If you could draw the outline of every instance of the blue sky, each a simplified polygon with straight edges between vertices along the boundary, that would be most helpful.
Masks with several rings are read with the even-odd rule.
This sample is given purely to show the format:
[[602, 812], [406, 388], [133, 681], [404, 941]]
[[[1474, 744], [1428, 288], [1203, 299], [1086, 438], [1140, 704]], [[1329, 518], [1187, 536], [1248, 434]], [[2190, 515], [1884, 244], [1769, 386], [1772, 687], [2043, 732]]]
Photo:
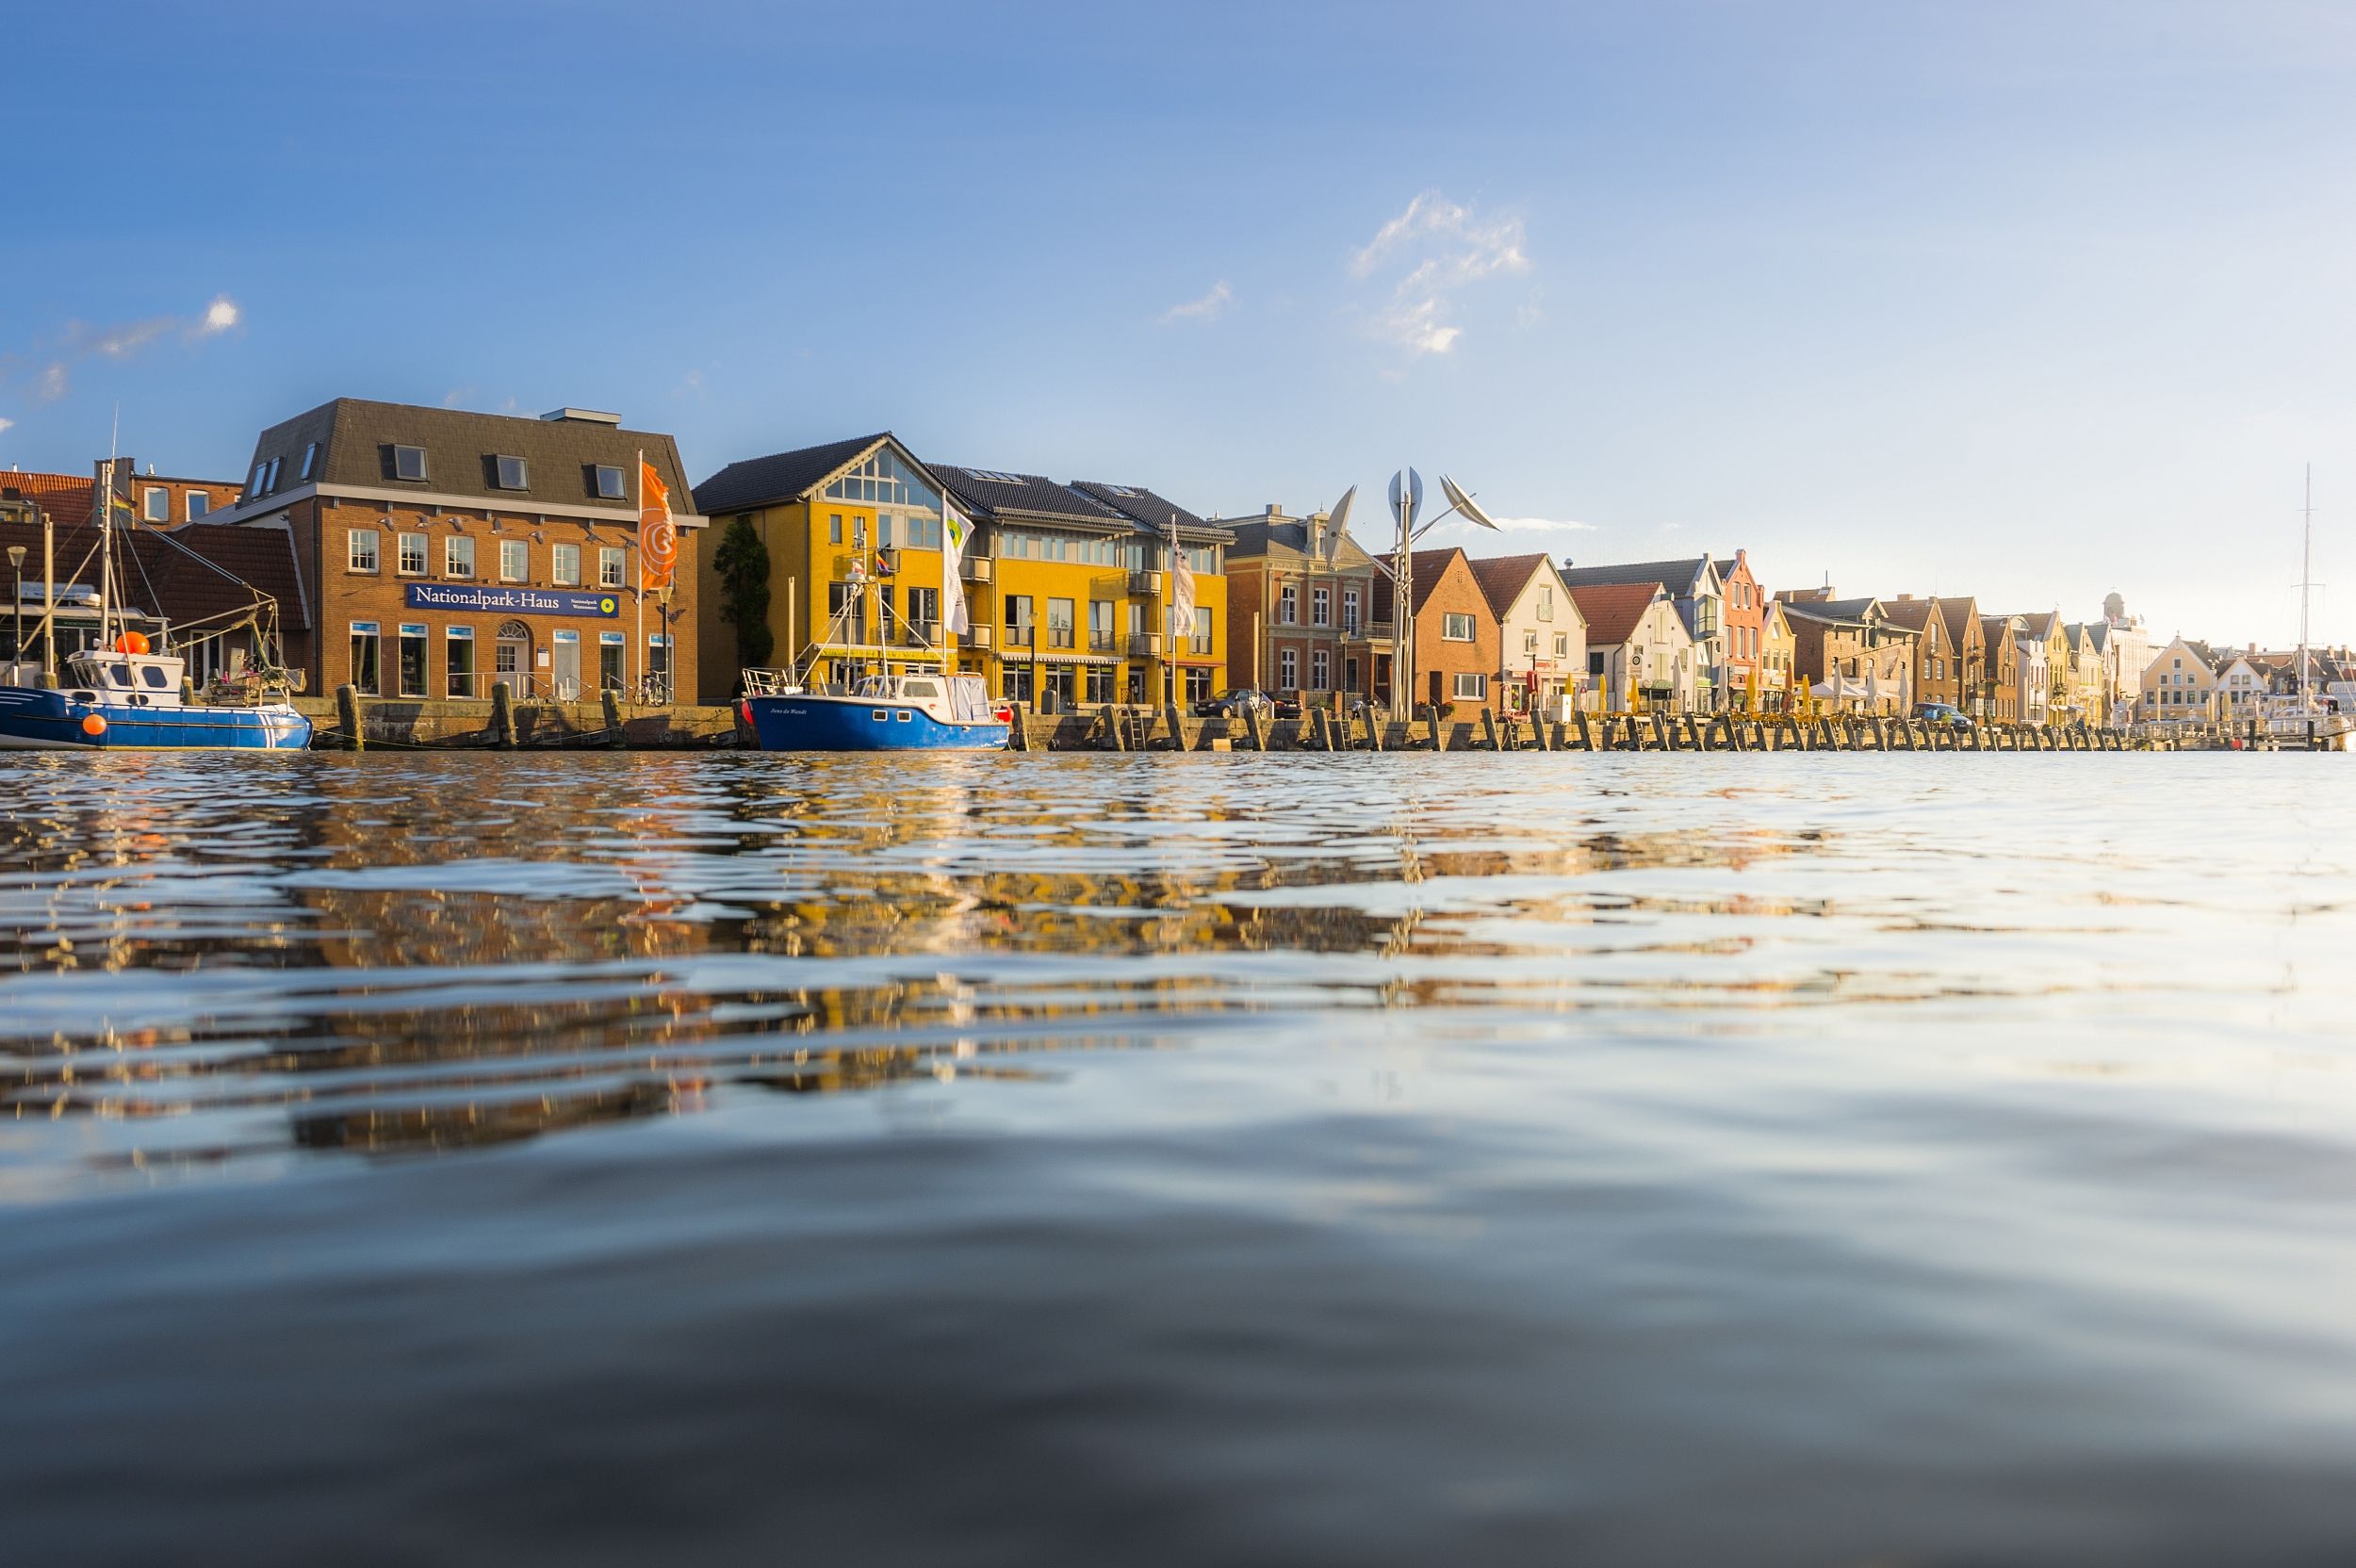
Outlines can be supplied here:
[[2356, 640], [2356, 8], [2330, 4], [1108, 5], [105, 5], [104, 1], [15, 14], [0, 150], [19, 222], [0, 258], [0, 464], [84, 470], [121, 404], [124, 450], [169, 472], [234, 476], [259, 428], [338, 394], [524, 412], [585, 403], [678, 434], [691, 468], [887, 426], [937, 460], [1149, 483], [1203, 511], [1307, 510], [1408, 463], [1454, 474], [1515, 526], [1503, 545], [1594, 562], [1747, 547], [1771, 585], [1976, 594], [1994, 607], [2091, 614], [2116, 586], [2158, 631], [2279, 643], [2295, 633], [2300, 466], [2316, 467], [2318, 630]]

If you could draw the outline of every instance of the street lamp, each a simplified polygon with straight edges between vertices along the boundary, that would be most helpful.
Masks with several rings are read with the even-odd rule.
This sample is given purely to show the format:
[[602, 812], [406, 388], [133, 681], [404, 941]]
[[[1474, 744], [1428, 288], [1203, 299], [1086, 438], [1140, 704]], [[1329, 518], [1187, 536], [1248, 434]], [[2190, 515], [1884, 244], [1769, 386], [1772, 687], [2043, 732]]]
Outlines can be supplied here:
[[13, 631], [11, 652], [11, 684], [15, 678], [15, 669], [23, 662], [23, 614], [22, 566], [28, 548], [25, 546], [17, 545], [7, 547], [12, 572]]

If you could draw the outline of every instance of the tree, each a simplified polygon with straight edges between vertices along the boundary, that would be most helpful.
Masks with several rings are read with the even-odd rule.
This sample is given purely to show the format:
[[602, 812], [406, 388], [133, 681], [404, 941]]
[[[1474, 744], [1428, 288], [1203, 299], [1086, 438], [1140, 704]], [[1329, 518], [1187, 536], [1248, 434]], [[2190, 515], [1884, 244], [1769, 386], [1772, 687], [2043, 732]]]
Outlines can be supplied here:
[[720, 612], [722, 619], [733, 627], [740, 667], [763, 667], [771, 658], [775, 640], [766, 619], [770, 601], [771, 555], [749, 517], [739, 515], [727, 526], [712, 560], [721, 585]]

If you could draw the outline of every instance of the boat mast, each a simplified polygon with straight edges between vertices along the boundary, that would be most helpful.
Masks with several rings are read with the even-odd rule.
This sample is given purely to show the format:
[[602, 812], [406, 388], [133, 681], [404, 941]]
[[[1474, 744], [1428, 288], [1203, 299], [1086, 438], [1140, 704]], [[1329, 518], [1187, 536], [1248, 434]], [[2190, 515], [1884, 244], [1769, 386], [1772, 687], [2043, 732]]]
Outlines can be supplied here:
[[111, 451], [105, 469], [105, 479], [99, 508], [102, 547], [98, 591], [99, 595], [98, 647], [101, 652], [107, 651], [112, 645], [108, 631], [109, 613], [112, 607], [112, 564], [113, 505], [117, 458]]
[[2302, 710], [2312, 709], [2309, 652], [2309, 611], [2312, 583], [2312, 463], [2306, 465], [2305, 498], [2302, 509], [2303, 516], [2302, 563], [2299, 657], [2299, 693]]

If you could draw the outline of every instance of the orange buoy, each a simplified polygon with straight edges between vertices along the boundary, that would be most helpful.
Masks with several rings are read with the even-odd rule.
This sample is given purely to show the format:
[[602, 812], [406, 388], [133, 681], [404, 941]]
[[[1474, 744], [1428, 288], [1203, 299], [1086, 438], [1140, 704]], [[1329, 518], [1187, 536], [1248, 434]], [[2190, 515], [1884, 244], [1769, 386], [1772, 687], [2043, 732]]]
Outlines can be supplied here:
[[95, 712], [85, 715], [81, 723], [82, 731], [94, 738], [103, 735], [106, 727], [106, 722], [103, 716]]
[[151, 650], [150, 641], [144, 633], [135, 630], [126, 630], [117, 638], [114, 645], [115, 651], [125, 655], [141, 656], [148, 654]]

